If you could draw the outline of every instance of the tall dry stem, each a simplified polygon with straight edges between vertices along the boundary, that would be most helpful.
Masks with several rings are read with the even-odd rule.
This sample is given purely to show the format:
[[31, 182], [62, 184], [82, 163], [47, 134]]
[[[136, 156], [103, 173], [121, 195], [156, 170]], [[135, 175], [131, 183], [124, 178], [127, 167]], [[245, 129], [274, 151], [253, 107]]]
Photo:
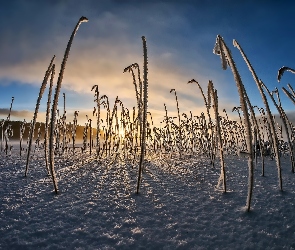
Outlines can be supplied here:
[[87, 22], [88, 20], [87, 18], [82, 16], [79, 20], [75, 27], [69, 40], [67, 46], [61, 66], [61, 67], [58, 78], [52, 107], [51, 119], [50, 136], [49, 150], [50, 152], [49, 156], [50, 162], [50, 170], [54, 186], [55, 193], [57, 194], [58, 192], [58, 188], [54, 166], [54, 141], [53, 143], [54, 138], [54, 134], [56, 119], [56, 115], [59, 95], [63, 78], [63, 76], [66, 64], [69, 54], [72, 43], [75, 35], [79, 27], [82, 22]]
[[252, 75], [254, 79], [259, 91], [266, 109], [268, 116], [271, 132], [271, 136], [275, 153], [275, 157], [277, 166], [278, 173], [279, 187], [281, 191], [283, 189], [282, 184], [281, 169], [281, 165], [279, 151], [278, 145], [279, 145], [277, 136], [275, 128], [274, 120], [266, 97], [262, 88], [262, 81], [258, 79], [257, 75], [255, 71], [244, 52], [241, 47], [235, 39], [233, 42], [234, 46], [238, 48]]
[[[203, 90], [200, 84], [194, 79], [191, 80], [187, 82], [190, 83], [196, 83], [200, 90], [203, 98], [206, 109], [207, 114], [209, 122], [209, 128], [211, 131], [212, 133], [213, 126], [211, 117], [210, 112], [210, 108], [208, 104], [208, 101], [210, 97], [209, 94], [210, 96], [211, 89], [209, 92], [209, 87], [210, 85], [208, 83], [208, 87], [207, 96], [208, 100], [207, 100]], [[214, 133], [211, 134], [210, 143], [209, 154], [211, 162], [212, 167], [214, 167], [215, 153], [215, 149], [214, 151], [215, 146], [214, 139], [215, 141]]]
[[[292, 173], [294, 173], [295, 165], [293, 149], [293, 147], [290, 136], [289, 131], [287, 124], [287, 116], [282, 107], [276, 103], [276, 102], [272, 94], [269, 90], [266, 85], [261, 82], [261, 84], [265, 89], [269, 95], [279, 113], [284, 127], [287, 139], [291, 164], [291, 169]], [[278, 174], [280, 175], [281, 173], [279, 172]]]
[[142, 37], [143, 45], [143, 55], [144, 59], [143, 72], [143, 110], [142, 121], [141, 142], [141, 147], [140, 158], [138, 174], [137, 188], [136, 192], [138, 195], [140, 186], [142, 171], [142, 167], [144, 160], [145, 153], [146, 147], [146, 130], [148, 101], [148, 80], [147, 76], [148, 72], [148, 65], [147, 50], [146, 39], [143, 35]]
[[45, 128], [44, 145], [45, 158], [46, 168], [48, 172], [48, 174], [50, 173], [48, 159], [48, 130], [49, 126], [50, 110], [51, 98], [52, 94], [53, 82], [55, 74], [55, 64], [53, 64], [52, 67], [50, 82], [49, 90], [48, 95], [47, 106], [46, 115]]
[[[33, 139], [36, 122], [38, 112], [41, 100], [46, 87], [47, 82], [52, 70], [53, 60], [54, 62], [55, 56], [56, 55], [54, 55], [46, 72], [42, 83], [40, 88], [39, 95], [37, 100], [34, 114], [33, 119], [31, 125], [29, 137], [29, 141], [27, 154], [26, 167], [25, 172], [25, 176], [27, 176], [29, 165], [30, 156], [31, 152], [32, 140]], [[48, 169], [47, 170], [48, 172]], [[49, 175], [49, 172], [48, 173]]]
[[223, 185], [223, 192], [226, 193], [226, 176], [224, 160], [224, 156], [222, 138], [220, 124], [220, 118], [218, 110], [218, 99], [217, 90], [215, 89], [212, 81], [209, 81], [208, 86], [208, 107], [212, 106], [211, 105], [211, 100], [213, 100], [214, 113], [215, 115], [216, 124], [215, 128], [219, 146], [220, 157], [221, 171], [217, 186], [218, 188], [219, 186], [222, 181]]
[[294, 105], [295, 103], [295, 95], [294, 94], [289, 92], [285, 87], [282, 87], [283, 92], [284, 92], [289, 99], [293, 102]]
[[100, 117], [101, 116], [100, 107], [101, 103], [100, 102], [100, 98], [99, 94], [98, 85], [94, 85], [91, 90], [92, 92], [94, 89], [95, 93], [94, 95], [95, 99], [94, 102], [96, 102], [96, 107], [94, 109], [93, 116], [96, 112], [97, 119], [96, 128], [97, 129], [96, 134], [96, 152], [97, 158], [98, 158], [100, 151]]
[[215, 46], [213, 52], [216, 54], [220, 55], [222, 62], [223, 69], [227, 69], [227, 64], [229, 65], [232, 71], [237, 87], [240, 99], [240, 103], [243, 114], [246, 133], [246, 140], [248, 160], [248, 168], [249, 172], [248, 181], [248, 194], [246, 203], [246, 207], [247, 211], [250, 211], [253, 187], [253, 178], [254, 180], [253, 173], [253, 151], [252, 140], [251, 125], [248, 112], [248, 109], [245, 96], [245, 89], [238, 71], [236, 67], [233, 59], [231, 53], [220, 35], [218, 35]]

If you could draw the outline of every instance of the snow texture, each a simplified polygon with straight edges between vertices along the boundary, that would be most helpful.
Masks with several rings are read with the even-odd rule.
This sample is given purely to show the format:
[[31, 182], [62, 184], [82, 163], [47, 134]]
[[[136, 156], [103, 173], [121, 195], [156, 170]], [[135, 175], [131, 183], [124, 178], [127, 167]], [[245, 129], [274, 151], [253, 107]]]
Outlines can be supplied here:
[[1, 192], [0, 217], [0, 249], [284, 249], [295, 249], [295, 176], [291, 173], [289, 158], [282, 158], [283, 192], [279, 192], [275, 162], [268, 158], [266, 159], [265, 178], [260, 175], [260, 161], [255, 171], [252, 209], [249, 213], [244, 210], [247, 193], [247, 157], [225, 156], [228, 192], [225, 194], [216, 189], [220, 168], [216, 159], [216, 168], [212, 168], [207, 158], [197, 157], [178, 161], [174, 160], [171, 165], [147, 163], [143, 171], [140, 193], [136, 196], [137, 166], [123, 163], [112, 165], [95, 161], [87, 163], [85, 159], [77, 154], [74, 158], [70, 154], [67, 160], [56, 158], [56, 169], [60, 192], [57, 196], [53, 191], [52, 180], [47, 176], [44, 158], [34, 154], [30, 166], [28, 176], [24, 177], [25, 159], [20, 159], [16, 148], [10, 157], [0, 153], [0, 188]]

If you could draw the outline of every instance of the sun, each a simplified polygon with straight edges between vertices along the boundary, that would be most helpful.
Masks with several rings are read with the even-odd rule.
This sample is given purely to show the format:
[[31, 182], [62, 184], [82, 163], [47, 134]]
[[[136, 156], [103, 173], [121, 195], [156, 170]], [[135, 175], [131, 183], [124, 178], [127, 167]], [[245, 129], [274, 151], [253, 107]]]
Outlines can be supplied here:
[[124, 138], [125, 136], [125, 132], [123, 128], [121, 128], [119, 129], [119, 133], [118, 133], [120, 138]]

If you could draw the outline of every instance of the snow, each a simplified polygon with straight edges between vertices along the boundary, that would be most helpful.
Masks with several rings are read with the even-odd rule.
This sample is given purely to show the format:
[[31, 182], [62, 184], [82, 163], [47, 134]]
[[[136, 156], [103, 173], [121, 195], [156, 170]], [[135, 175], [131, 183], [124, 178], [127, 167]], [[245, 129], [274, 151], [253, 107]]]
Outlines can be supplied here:
[[87, 161], [86, 156], [70, 155], [64, 159], [56, 157], [56, 168], [60, 194], [56, 195], [53, 191], [52, 181], [46, 174], [45, 162], [42, 156], [35, 153], [29, 167], [28, 176], [24, 178], [25, 164], [25, 156], [20, 160], [16, 148], [9, 157], [0, 152], [0, 189], [1, 195], [0, 218], [0, 249], [283, 249], [295, 249], [295, 183], [288, 158], [282, 157], [283, 192], [279, 192], [276, 164], [268, 157], [265, 161], [265, 177], [261, 177], [261, 163], [259, 158], [256, 168], [251, 212], [246, 212], [245, 208], [247, 192], [247, 158], [227, 155], [225, 157], [228, 190], [226, 194], [216, 189], [220, 171], [218, 158], [213, 169], [206, 157], [198, 156], [183, 159], [167, 157], [162, 161], [158, 159], [147, 163], [144, 169], [139, 194], [135, 194], [137, 178], [137, 164], [132, 165], [128, 163], [120, 162], [112, 164], [108, 162]]

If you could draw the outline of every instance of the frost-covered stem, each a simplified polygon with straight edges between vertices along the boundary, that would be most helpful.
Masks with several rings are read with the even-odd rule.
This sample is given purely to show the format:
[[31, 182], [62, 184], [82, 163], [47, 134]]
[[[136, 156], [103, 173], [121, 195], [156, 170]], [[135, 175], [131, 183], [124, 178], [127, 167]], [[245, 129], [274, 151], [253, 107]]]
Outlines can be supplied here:
[[294, 105], [295, 103], [295, 96], [290, 93], [286, 88], [282, 87], [283, 92], [288, 96], [286, 97], [290, 97], [289, 98], [293, 103]]
[[294, 74], [295, 74], [295, 70], [291, 68], [285, 66], [281, 67], [278, 71], [277, 79], [279, 83], [281, 79], [281, 78], [286, 70], [287, 71], [288, 71]]
[[1, 153], [3, 150], [3, 137], [4, 129], [5, 119], [2, 119], [1, 122]]
[[[164, 102], [165, 114], [165, 119], [166, 127], [165, 125], [166, 129], [167, 136], [166, 140], [169, 142], [171, 137], [171, 135], [169, 127], [169, 121], [167, 108], [165, 103]], [[164, 144], [164, 141], [163, 142]], [[165, 148], [166, 150], [166, 147]]]
[[[250, 120], [249, 118], [247, 104], [245, 98], [245, 89], [240, 76], [238, 72], [230, 52], [225, 43], [220, 35], [217, 36], [217, 45], [216, 49], [219, 48], [219, 52], [221, 56], [223, 64], [223, 69], [226, 69], [226, 61], [231, 68], [237, 87], [240, 99], [241, 108], [243, 112], [246, 136], [246, 141], [247, 147], [249, 176], [248, 177], [248, 193], [246, 205], [247, 211], [250, 211], [253, 187], [253, 154], [251, 126]], [[217, 50], [214, 51], [217, 52]]]
[[80, 111], [75, 111], [74, 114], [73, 124], [72, 131], [72, 143], [73, 153], [73, 157], [75, 154], [75, 144], [76, 134], [77, 124], [77, 120], [78, 112]]
[[7, 123], [8, 121], [9, 123], [11, 114], [12, 106], [14, 101], [14, 97], [12, 97], [12, 99], [9, 112], [7, 119]]
[[89, 148], [90, 146], [89, 150], [90, 148], [90, 156], [92, 152], [92, 123], [91, 125], [92, 120], [90, 119], [88, 119], [89, 123], [90, 137], [90, 143]]
[[51, 118], [50, 143], [49, 145], [50, 153], [49, 155], [50, 159], [50, 169], [53, 182], [56, 195], [58, 192], [58, 188], [54, 166], [54, 151], [53, 146], [54, 134], [56, 119], [56, 113], [58, 104], [58, 100], [62, 82], [63, 78], [63, 76], [66, 64], [69, 54], [73, 39], [79, 27], [82, 22], [87, 22], [88, 20], [87, 18], [82, 16], [79, 20], [74, 29], [71, 36], [66, 49], [59, 74], [55, 91], [55, 93], [52, 107]]
[[[209, 128], [212, 132], [213, 126], [212, 121], [210, 113], [210, 109], [208, 105], [208, 102], [206, 98], [202, 88], [198, 82], [194, 79], [191, 80], [187, 82], [190, 83], [196, 83], [200, 90], [203, 98], [206, 109], [207, 114], [209, 121]], [[211, 142], [209, 150], [210, 157], [212, 166], [214, 166], [214, 137], [212, 133], [211, 138]], [[209, 89], [208, 89], [207, 93], [208, 97], [208, 101], [209, 99]], [[209, 84], [208, 83], [208, 88], [209, 88]]]
[[177, 94], [175, 89], [171, 89], [170, 92], [170, 93], [174, 92], [176, 101], [177, 109], [178, 121], [178, 125], [180, 128], [180, 116], [179, 105], [177, 97]]
[[[255, 127], [254, 132], [256, 133], [254, 138], [255, 140], [255, 164], [257, 167], [257, 145], [259, 145], [260, 151], [260, 155], [262, 159], [262, 168], [264, 171], [264, 157], [263, 152], [264, 148], [262, 144], [262, 139], [260, 130], [260, 126], [259, 126], [257, 118], [252, 116], [252, 121], [255, 125]], [[258, 106], [251, 106], [254, 114], [254, 108]], [[258, 136], [258, 141], [257, 139]]]
[[137, 185], [137, 189], [136, 193], [138, 194], [141, 180], [142, 168], [143, 163], [145, 154], [146, 146], [146, 124], [147, 118], [148, 98], [148, 80], [147, 76], [148, 72], [148, 67], [147, 51], [146, 38], [142, 35], [143, 47], [144, 64], [143, 69], [143, 109], [142, 125], [141, 140], [141, 148], [140, 157], [139, 168]]
[[32, 123], [31, 124], [30, 132], [29, 137], [29, 141], [27, 154], [26, 167], [25, 172], [25, 176], [27, 176], [29, 165], [30, 155], [31, 151], [32, 141], [34, 135], [34, 131], [36, 123], [37, 116], [41, 100], [46, 87], [47, 82], [49, 77], [52, 70], [52, 67], [55, 56], [53, 56], [53, 57], [48, 68], [46, 72], [42, 83], [40, 88], [39, 95], [37, 100], [34, 114]]
[[45, 129], [44, 144], [45, 158], [46, 168], [49, 175], [50, 172], [48, 160], [48, 132], [49, 124], [50, 108], [52, 92], [53, 82], [55, 74], [55, 64], [52, 65], [51, 74], [50, 83], [48, 95], [47, 106], [46, 114]]
[[[245, 132], [244, 134], [244, 128], [240, 112], [241, 107], [235, 107], [232, 109], [232, 113], [233, 111], [237, 111], [239, 117], [239, 121], [241, 125], [241, 136], [243, 137], [242, 140], [242, 146], [243, 144], [243, 140], [246, 144]], [[242, 147], [243, 149], [243, 146]]]
[[[106, 141], [106, 145], [110, 147], [106, 149], [108, 150], [109, 153], [109, 157], [111, 154], [112, 137], [113, 127], [113, 121], [115, 117], [116, 119], [117, 109], [117, 104], [118, 96], [117, 96], [113, 107], [112, 114], [109, 120], [108, 125], [106, 140], [104, 141]], [[116, 130], [116, 127], [115, 128]]]
[[[8, 144], [9, 138], [13, 136], [13, 132], [12, 127], [9, 123], [6, 127], [4, 134], [5, 142], [5, 152], [7, 156], [8, 150]], [[11, 146], [10, 148], [10, 155], [11, 153]]]
[[257, 130], [255, 126], [254, 129], [253, 133], [254, 139], [254, 153], [255, 163], [255, 167], [257, 167]]
[[[262, 160], [262, 167], [261, 171], [262, 169], [261, 175], [264, 176], [265, 169], [264, 158], [265, 145], [264, 144], [264, 137], [265, 133], [263, 131], [261, 136], [260, 129], [259, 130], [259, 135], [260, 145], [260, 149]], [[257, 107], [257, 108], [260, 113], [262, 120], [263, 118], [263, 123], [264, 123], [266, 118], [265, 117], [264, 109], [263, 108], [259, 108], [256, 106], [253, 107]], [[259, 127], [264, 129], [265, 125], [260, 122], [259, 122], [261, 126], [262, 127]], [[262, 138], [262, 134], [263, 136], [263, 141]]]
[[[262, 82], [262, 85], [265, 89], [269, 95], [279, 113], [285, 130], [288, 144], [290, 157], [291, 165], [291, 170], [293, 174], [294, 172], [295, 167], [294, 156], [292, 143], [291, 141], [289, 132], [286, 120], [287, 115], [286, 114], [282, 108], [282, 107], [277, 104], [273, 96], [267, 87]], [[278, 172], [279, 176], [281, 175], [280, 171], [279, 173]]]
[[[104, 104], [104, 107], [107, 108], [107, 113], [106, 120], [107, 126], [109, 125], [110, 121], [110, 114], [109, 101], [107, 96], [106, 95], [102, 95], [104, 96], [101, 96], [100, 100], [105, 99], [107, 100], [105, 101], [104, 101], [100, 104]], [[104, 146], [103, 146], [105, 150], [102, 150], [101, 156], [102, 156], [104, 151], [105, 151], [107, 157], [107, 150], [108, 140], [109, 136], [110, 136], [107, 128], [105, 128], [104, 135], [105, 139], [104, 140]]]
[[66, 113], [66, 106], [65, 108], [66, 104], [66, 96], [64, 92], [63, 95], [63, 115], [67, 114]]
[[62, 118], [62, 134], [63, 138], [62, 145], [62, 152], [64, 153], [66, 146], [66, 131], [67, 133], [66, 124], [66, 110], [65, 106], [66, 102], [66, 96], [64, 92], [63, 94], [63, 109], [64, 107]]
[[89, 118], [88, 120], [88, 115], [86, 115], [86, 119], [87, 123], [86, 121], [83, 132], [83, 144], [81, 148], [82, 149], [82, 153], [86, 151], [87, 147], [87, 140], [88, 128], [88, 124]]
[[179, 150], [180, 156], [181, 158], [181, 152], [182, 148], [181, 150], [182, 144], [182, 140], [181, 125], [181, 120], [180, 116], [179, 105], [176, 91], [175, 89], [172, 89], [171, 88], [170, 93], [174, 92], [175, 96], [175, 98], [177, 109], [178, 125], [179, 141], [179, 146], [180, 144]]
[[255, 71], [244, 52], [236, 40], [234, 40], [234, 46], [238, 48], [250, 71], [251, 72], [257, 86], [261, 95], [263, 102], [264, 103], [270, 124], [271, 133], [275, 155], [278, 172], [279, 186], [280, 190], [282, 190], [283, 189], [282, 184], [281, 169], [281, 165], [279, 151], [278, 144], [278, 140], [275, 128], [273, 116], [272, 116], [267, 99], [263, 90], [262, 87], [263, 84], [261, 80], [259, 80]]
[[272, 94], [276, 94], [278, 101], [278, 106], [281, 107], [282, 107], [280, 97], [280, 96], [279, 92], [276, 86], [274, 91], [272, 91]]
[[[10, 118], [11, 114], [12, 106], [14, 101], [14, 97], [12, 97], [12, 98], [9, 111], [8, 118], [7, 116], [6, 120], [8, 123], [6, 127], [4, 135], [5, 143], [5, 151], [7, 156], [8, 147], [8, 143], [9, 137], [8, 132], [9, 134], [12, 130], [11, 129], [11, 125], [9, 125]], [[3, 133], [3, 129], [2, 127], [2, 131]], [[3, 124], [4, 126], [4, 123]]]
[[287, 85], [292, 93], [293, 96], [295, 96], [295, 92], [291, 85], [288, 83]]
[[[124, 71], [125, 73], [128, 69], [129, 73], [131, 71], [133, 79], [133, 82], [135, 89], [136, 96], [138, 109], [138, 115], [137, 124], [140, 124], [139, 125], [139, 140], [141, 140], [142, 122], [142, 115], [143, 111], [142, 110], [143, 106], [142, 99], [142, 81], [140, 76], [140, 72], [139, 65], [136, 63], [133, 64], [124, 69]], [[138, 77], [139, 87], [137, 86], [135, 75], [133, 69], [134, 68], [136, 68], [138, 73]], [[136, 128], [138, 129], [138, 125], [137, 126]], [[139, 91], [138, 89], [139, 88]]]
[[98, 158], [100, 151], [100, 100], [98, 88], [98, 85], [94, 85], [91, 90], [91, 91], [95, 90], [95, 98], [94, 102], [96, 102], [96, 109], [93, 114], [94, 114], [96, 110], [97, 113], [97, 119], [96, 130], [97, 128], [96, 137], [96, 152], [97, 158]]
[[12, 97], [12, 102], [11, 100], [10, 108], [8, 116], [6, 120], [8, 123], [6, 127], [4, 135], [5, 139], [5, 148], [6, 154], [7, 156], [8, 146], [8, 141], [9, 139], [7, 135], [7, 132], [11, 130], [8, 128], [12, 125], [9, 125], [10, 117], [13, 103], [14, 99], [14, 97]]
[[26, 122], [24, 118], [24, 121], [20, 123], [20, 145], [19, 143], [20, 147], [20, 160], [21, 158], [22, 148], [23, 134], [24, 136], [25, 126]]
[[225, 194], [226, 192], [226, 177], [224, 160], [223, 147], [221, 131], [220, 124], [220, 118], [218, 110], [218, 99], [217, 90], [214, 89], [213, 82], [211, 81], [209, 81], [208, 86], [208, 97], [210, 96], [211, 97], [210, 99], [208, 99], [208, 105], [210, 106], [211, 99], [212, 98], [213, 100], [214, 110], [215, 118], [216, 122], [216, 126], [215, 126], [218, 142], [219, 146], [220, 158], [221, 167], [221, 171], [217, 186], [219, 186], [219, 185], [222, 179], [223, 185], [223, 190]]

